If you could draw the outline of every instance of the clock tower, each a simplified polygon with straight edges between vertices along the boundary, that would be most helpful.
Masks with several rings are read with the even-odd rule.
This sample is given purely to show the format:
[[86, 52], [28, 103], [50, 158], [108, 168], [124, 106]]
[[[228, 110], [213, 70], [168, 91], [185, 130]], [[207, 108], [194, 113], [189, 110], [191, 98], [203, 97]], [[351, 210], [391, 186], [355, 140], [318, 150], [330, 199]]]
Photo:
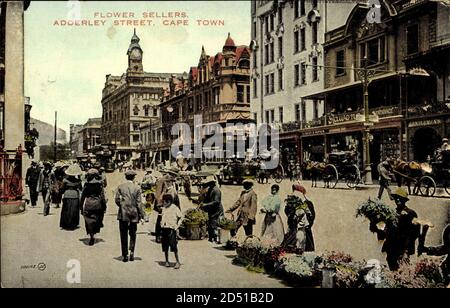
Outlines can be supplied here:
[[139, 44], [140, 39], [136, 34], [136, 29], [134, 29], [134, 33], [131, 39], [131, 43], [127, 51], [128, 59], [127, 79], [133, 79], [145, 76], [144, 75], [142, 59], [143, 52]]

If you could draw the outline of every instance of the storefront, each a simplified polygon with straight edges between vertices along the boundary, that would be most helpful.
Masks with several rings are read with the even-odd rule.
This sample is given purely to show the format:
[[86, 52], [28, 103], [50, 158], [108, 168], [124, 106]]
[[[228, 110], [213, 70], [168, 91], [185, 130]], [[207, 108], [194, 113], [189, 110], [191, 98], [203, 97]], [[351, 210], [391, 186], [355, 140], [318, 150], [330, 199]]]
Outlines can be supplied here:
[[309, 161], [315, 161], [320, 162], [324, 161], [326, 152], [326, 137], [325, 139], [326, 130], [322, 129], [316, 129], [314, 130], [305, 130], [302, 134], [301, 138], [302, 158], [302, 162]]
[[448, 129], [449, 125], [449, 121], [448, 116], [443, 116], [443, 117], [423, 119], [419, 119], [407, 121], [407, 138], [409, 147], [408, 148], [408, 160], [412, 160], [420, 162], [425, 162], [434, 158], [437, 149], [441, 146], [443, 138], [449, 137], [449, 133]]
[[290, 133], [280, 134], [279, 142], [281, 157], [281, 164], [286, 167], [292, 161], [296, 162], [300, 161], [300, 156], [301, 150], [299, 134], [298, 132], [292, 132]]

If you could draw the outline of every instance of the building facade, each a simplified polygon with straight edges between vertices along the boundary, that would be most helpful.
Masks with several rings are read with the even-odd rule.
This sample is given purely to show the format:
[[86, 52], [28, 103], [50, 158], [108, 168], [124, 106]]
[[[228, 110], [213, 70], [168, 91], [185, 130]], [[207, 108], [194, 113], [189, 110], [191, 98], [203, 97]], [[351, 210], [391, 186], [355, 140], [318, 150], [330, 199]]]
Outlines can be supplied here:
[[[236, 151], [238, 143], [244, 144], [244, 148], [248, 148], [248, 125], [253, 122], [250, 116], [250, 49], [246, 46], [237, 46], [229, 34], [221, 51], [212, 56], [207, 55], [203, 46], [198, 65], [190, 68], [189, 75], [171, 79], [170, 86], [160, 105], [160, 122], [158, 127], [154, 127], [149, 139], [160, 160], [171, 159], [171, 146], [176, 138], [182, 144], [189, 144], [191, 150], [194, 150], [193, 144], [197, 140], [197, 145], [201, 143], [200, 151], [204, 161], [222, 161], [227, 157], [238, 155], [244, 156], [244, 153]], [[190, 128], [190, 138], [180, 130], [179, 135], [172, 136], [171, 129], [176, 123], [187, 123]], [[215, 133], [219, 135], [223, 147], [228, 146], [229, 152], [225, 151], [217, 144], [210, 144], [205, 141]]]
[[291, 159], [298, 160], [301, 152], [299, 134], [300, 129], [308, 126], [310, 122], [319, 121], [324, 112], [324, 106], [323, 101], [312, 99], [301, 99], [309, 94], [320, 91], [324, 88], [324, 70], [319, 67], [324, 64], [324, 54], [323, 45], [326, 31], [342, 25], [354, 4], [350, 2], [338, 2], [293, 0], [289, 1], [251, 1], [252, 25], [252, 41], [250, 46], [253, 52], [251, 62], [251, 107], [252, 117], [259, 123], [271, 123], [280, 130], [281, 159], [285, 163]]
[[[327, 32], [324, 45], [325, 63], [325, 87], [323, 91], [305, 96], [304, 99], [322, 100], [324, 104], [324, 115], [319, 122], [301, 130], [302, 152], [305, 159], [318, 160], [330, 153], [338, 151], [356, 151], [357, 155], [356, 159], [361, 170], [367, 161], [371, 163], [374, 179], [378, 176], [375, 166], [386, 157], [391, 157], [422, 162], [432, 158], [443, 137], [448, 136], [448, 122], [450, 109], [448, 89], [449, 85], [448, 68], [450, 63], [448, 26], [449, 7], [434, 1], [408, 1], [381, 1], [380, 22], [369, 23], [367, 17], [370, 7], [364, 4], [355, 5], [344, 26]], [[365, 117], [364, 90], [367, 86], [369, 122]], [[319, 150], [310, 145], [323, 145]], [[366, 127], [369, 131], [366, 141]]]
[[83, 125], [81, 124], [70, 124], [70, 132], [69, 143], [71, 151], [72, 157], [74, 158], [79, 154], [77, 153], [82, 153], [82, 148], [83, 147], [79, 146], [79, 141], [80, 137], [79, 132], [83, 129]]
[[117, 158], [123, 160], [133, 158], [140, 155], [141, 142], [140, 139], [140, 125], [149, 121], [150, 117], [159, 115], [159, 111], [158, 106], [165, 90], [168, 89], [170, 79], [173, 74], [167, 73], [148, 73], [144, 71], [143, 64], [143, 51], [139, 44], [140, 39], [135, 32], [132, 37], [131, 42], [127, 51], [128, 61], [128, 67], [126, 72], [121, 76], [106, 75], [106, 80], [102, 95], [102, 123], [101, 127], [103, 144], [111, 144], [115, 146], [117, 153]]

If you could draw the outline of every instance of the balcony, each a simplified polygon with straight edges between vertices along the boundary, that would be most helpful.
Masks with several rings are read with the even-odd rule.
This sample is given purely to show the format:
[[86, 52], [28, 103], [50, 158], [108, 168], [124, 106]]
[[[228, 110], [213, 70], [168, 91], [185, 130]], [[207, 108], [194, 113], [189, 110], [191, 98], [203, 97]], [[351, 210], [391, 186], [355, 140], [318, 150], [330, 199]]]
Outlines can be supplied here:
[[437, 114], [437, 115], [442, 114], [446, 114], [450, 113], [450, 100], [443, 102], [439, 102], [432, 104], [432, 103], [414, 106], [410, 106], [407, 111], [409, 117], [428, 115]]
[[300, 122], [294, 121], [290, 122], [284, 123], [282, 125], [281, 132], [289, 132], [298, 131], [300, 128]]

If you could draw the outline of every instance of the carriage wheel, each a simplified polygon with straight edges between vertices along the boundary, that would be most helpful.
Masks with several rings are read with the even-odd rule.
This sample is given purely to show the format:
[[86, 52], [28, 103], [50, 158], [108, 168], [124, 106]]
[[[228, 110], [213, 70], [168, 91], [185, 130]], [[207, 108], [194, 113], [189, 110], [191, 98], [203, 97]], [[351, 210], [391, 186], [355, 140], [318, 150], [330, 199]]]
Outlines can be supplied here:
[[349, 188], [356, 188], [361, 181], [360, 171], [358, 167], [355, 165], [351, 165], [347, 170], [348, 173], [346, 177], [346, 183]]
[[446, 180], [445, 182], [444, 180], [444, 188], [447, 194], [450, 195], [450, 180]]
[[436, 189], [436, 184], [432, 177], [428, 176], [424, 176], [420, 178], [418, 187], [419, 191], [422, 196], [432, 197], [435, 193]]
[[337, 169], [334, 165], [330, 164], [326, 166], [324, 170], [323, 180], [324, 180], [325, 187], [330, 188], [335, 188], [338, 182], [339, 176], [338, 178], [338, 173]]

